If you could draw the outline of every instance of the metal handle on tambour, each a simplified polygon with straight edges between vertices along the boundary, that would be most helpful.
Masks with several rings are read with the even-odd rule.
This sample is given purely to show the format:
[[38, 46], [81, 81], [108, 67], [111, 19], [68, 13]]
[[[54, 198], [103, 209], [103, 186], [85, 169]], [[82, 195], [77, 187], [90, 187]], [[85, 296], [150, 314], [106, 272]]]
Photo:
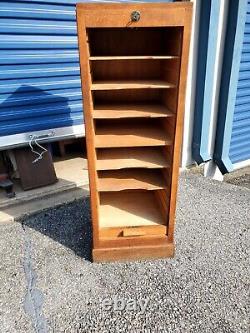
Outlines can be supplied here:
[[131, 14], [131, 18], [130, 16], [132, 22], [138, 22], [139, 21], [141, 16], [140, 12], [136, 10], [137, 11], [133, 11]]

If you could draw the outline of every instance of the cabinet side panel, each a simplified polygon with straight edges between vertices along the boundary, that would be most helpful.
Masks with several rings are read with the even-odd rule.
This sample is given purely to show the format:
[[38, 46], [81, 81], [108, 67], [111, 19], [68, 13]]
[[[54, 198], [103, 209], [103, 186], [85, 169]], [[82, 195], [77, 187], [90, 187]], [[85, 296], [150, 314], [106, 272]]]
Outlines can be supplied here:
[[180, 155], [182, 140], [183, 124], [185, 101], [186, 81], [187, 73], [188, 61], [190, 38], [191, 28], [192, 12], [192, 8], [189, 7], [185, 9], [185, 20], [183, 32], [183, 40], [182, 47], [181, 66], [180, 71], [179, 90], [177, 106], [176, 125], [174, 144], [173, 155], [172, 177], [171, 182], [170, 203], [169, 214], [169, 220], [168, 237], [170, 241], [173, 241], [174, 233], [175, 214], [176, 208], [176, 198], [177, 192], [179, 171], [180, 159]]
[[89, 183], [90, 189], [91, 211], [92, 219], [93, 241], [93, 245], [94, 247], [98, 246], [99, 235], [98, 220], [99, 195], [97, 191], [97, 183], [96, 160], [96, 154], [94, 142], [95, 131], [94, 130], [94, 123], [92, 115], [93, 109], [93, 105], [91, 91], [90, 87], [91, 81], [90, 69], [89, 64], [89, 55], [88, 38], [85, 24], [84, 15], [77, 8], [77, 17], [78, 39], [80, 59], [81, 80], [82, 84], [82, 90], [84, 109], [87, 151], [88, 163]]

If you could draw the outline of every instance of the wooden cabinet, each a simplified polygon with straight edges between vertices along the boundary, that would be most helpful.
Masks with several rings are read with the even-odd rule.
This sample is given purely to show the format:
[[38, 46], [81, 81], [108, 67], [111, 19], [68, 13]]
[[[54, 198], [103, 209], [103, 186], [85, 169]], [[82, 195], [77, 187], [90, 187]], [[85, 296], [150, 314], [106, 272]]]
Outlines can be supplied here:
[[174, 226], [181, 140], [191, 21], [192, 3], [136, 4], [77, 4], [77, 18], [86, 133], [90, 187], [93, 233], [93, 261], [126, 260], [130, 259], [170, 257], [174, 255]]

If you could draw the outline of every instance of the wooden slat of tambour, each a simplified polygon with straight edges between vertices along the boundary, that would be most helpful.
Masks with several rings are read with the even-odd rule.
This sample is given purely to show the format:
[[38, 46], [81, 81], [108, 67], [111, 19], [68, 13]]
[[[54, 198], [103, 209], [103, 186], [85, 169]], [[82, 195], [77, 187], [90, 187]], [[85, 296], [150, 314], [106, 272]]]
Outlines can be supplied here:
[[128, 80], [124, 80], [120, 81], [119, 80], [115, 81], [99, 81], [93, 82], [91, 86], [91, 90], [95, 91], [96, 90], [110, 90], [131, 89], [146, 89], [148, 88], [153, 89], [160, 89], [173, 88], [177, 87], [173, 84], [162, 80], [132, 80], [134, 81]]
[[133, 189], [154, 190], [167, 188], [162, 173], [158, 170], [134, 169], [122, 169], [124, 170], [119, 170], [99, 171], [98, 176], [98, 191], [102, 192], [105, 191], [120, 191], [128, 189]]
[[100, 228], [122, 227], [126, 227], [162, 225], [167, 222], [163, 218], [157, 204], [154, 194], [150, 191], [144, 191], [128, 192], [124, 192], [114, 193], [101, 193], [100, 198], [100, 219], [99, 224]]
[[144, 55], [140, 56], [91, 56], [89, 59], [93, 61], [97, 61], [114, 60], [146, 60], [151, 59], [155, 60], [168, 59], [179, 59], [179, 56], [175, 56], [159, 55]]
[[[147, 5], [152, 5], [151, 3], [149, 4], [114, 4], [118, 6], [110, 10], [109, 4], [104, 4], [102, 8], [98, 7], [98, 13], [93, 17], [93, 9], [96, 10], [95, 4], [91, 3], [94, 6], [86, 7], [85, 8], [84, 4], [79, 4], [78, 8], [84, 12], [85, 24], [90, 28], [94, 28], [101, 27], [106, 28], [115, 27], [113, 28], [121, 27], [123, 28], [128, 26], [128, 22], [129, 22], [131, 28], [144, 27], [150, 27], [154, 26], [161, 27], [166, 27], [166, 21], [168, 26], [183, 26], [185, 22], [186, 16], [186, 11], [190, 8], [191, 10], [191, 3], [185, 3], [185, 8], [181, 7], [180, 3], [176, 3], [176, 5], [171, 8], [171, 4], [166, 4], [169, 6], [165, 12], [164, 4], [162, 2], [159, 7], [149, 8], [154, 10], [152, 12], [148, 11]], [[132, 10], [140, 10], [141, 16], [140, 20], [135, 22], [128, 21], [130, 16]], [[128, 8], [124, 7], [127, 5], [130, 7]]]
[[164, 168], [169, 167], [168, 162], [162, 151], [156, 148], [144, 147], [140, 148], [122, 148], [100, 149], [97, 150], [97, 160], [96, 162], [97, 170], [111, 170], [127, 168]]
[[129, 128], [128, 125], [117, 124], [116, 126], [108, 125], [96, 127], [95, 144], [96, 148], [100, 148], [105, 147], [107, 148], [112, 147], [128, 147], [151, 146], [158, 146], [171, 145], [171, 139], [163, 129], [148, 125], [141, 126], [131, 124]]
[[141, 118], [139, 117], [147, 118], [151, 118], [170, 117], [174, 115], [170, 110], [168, 110], [166, 106], [162, 105], [149, 104], [145, 105], [141, 104], [134, 104], [136, 105], [130, 104], [105, 104], [101, 105], [95, 105], [93, 112], [93, 119], [109, 119], [132, 118]]

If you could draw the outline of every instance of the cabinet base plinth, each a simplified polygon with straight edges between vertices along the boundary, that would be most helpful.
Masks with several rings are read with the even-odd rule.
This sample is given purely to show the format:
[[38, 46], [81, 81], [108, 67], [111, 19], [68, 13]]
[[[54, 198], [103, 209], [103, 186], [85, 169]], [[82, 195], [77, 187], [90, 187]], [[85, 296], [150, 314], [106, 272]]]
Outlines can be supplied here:
[[174, 257], [174, 246], [173, 242], [168, 244], [151, 246], [143, 246], [123, 247], [107, 248], [103, 248], [93, 249], [92, 254], [93, 262], [107, 262], [118, 261], [139, 260], [169, 258]]

